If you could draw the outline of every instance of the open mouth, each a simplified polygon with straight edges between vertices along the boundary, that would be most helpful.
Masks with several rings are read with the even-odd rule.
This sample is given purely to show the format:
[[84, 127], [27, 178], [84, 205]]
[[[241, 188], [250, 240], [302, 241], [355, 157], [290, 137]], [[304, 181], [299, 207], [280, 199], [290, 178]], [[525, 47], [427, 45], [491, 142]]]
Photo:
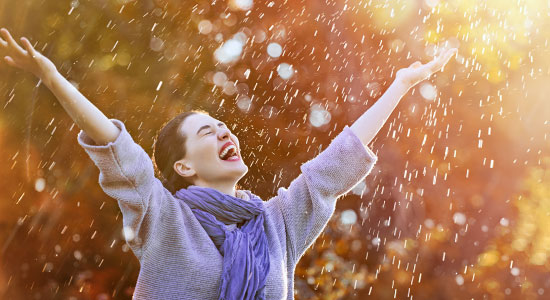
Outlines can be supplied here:
[[229, 145], [231, 146], [227, 146], [220, 154], [219, 157], [221, 160], [228, 161], [236, 161], [240, 160], [240, 158], [238, 154], [237, 149], [235, 145]]

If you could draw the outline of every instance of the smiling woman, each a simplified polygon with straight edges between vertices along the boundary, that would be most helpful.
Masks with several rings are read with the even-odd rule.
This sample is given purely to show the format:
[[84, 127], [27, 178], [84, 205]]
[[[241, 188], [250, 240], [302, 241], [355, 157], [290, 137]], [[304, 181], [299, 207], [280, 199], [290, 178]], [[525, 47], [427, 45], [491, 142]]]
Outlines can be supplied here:
[[[99, 182], [105, 193], [117, 200], [123, 215], [123, 224], [127, 231], [126, 241], [140, 262], [140, 272], [134, 294], [134, 299], [294, 299], [294, 274], [297, 263], [323, 230], [334, 212], [336, 199], [346, 193], [371, 172], [377, 157], [348, 126], [317, 156], [300, 167], [302, 173], [286, 188], [280, 187], [275, 196], [265, 202], [249, 190], [235, 189], [235, 195], [220, 191], [230, 187], [249, 170], [242, 160], [224, 161], [219, 157], [230, 142], [239, 150], [239, 140], [219, 121], [203, 113], [186, 112], [176, 117], [164, 126], [155, 145], [155, 156], [161, 148], [160, 135], [167, 133], [164, 137], [166, 149], [186, 147], [185, 154], [174, 155], [163, 163], [169, 171], [171, 165], [178, 176], [195, 183], [171, 193], [154, 174], [152, 162], [147, 153], [132, 139], [121, 120], [109, 119], [121, 131], [117, 139], [105, 145], [98, 145], [82, 130], [77, 140], [100, 170]], [[185, 136], [185, 141], [169, 139], [170, 131], [176, 136]], [[207, 126], [196, 134], [200, 127]]]
[[[200, 110], [193, 110], [181, 113], [163, 125], [157, 136], [154, 146], [153, 159], [157, 169], [163, 179], [163, 184], [171, 193], [175, 193], [178, 189], [186, 188], [192, 184], [199, 186], [210, 187], [234, 196], [238, 181], [247, 173], [248, 169], [241, 157], [238, 138], [230, 132], [225, 124], [211, 117], [207, 112]], [[232, 145], [226, 153], [235, 153], [238, 158], [223, 159], [219, 157], [223, 149]]]
[[[22, 39], [26, 50], [22, 49], [6, 30], [2, 28], [0, 45], [9, 55], [4, 58], [8, 64], [31, 72], [38, 76], [53, 93], [80, 129], [77, 140], [99, 169], [99, 183], [104, 192], [118, 202], [122, 214], [126, 242], [140, 262], [140, 272], [132, 299], [294, 299], [294, 273], [299, 260], [322, 232], [334, 212], [337, 198], [348, 192], [371, 172], [378, 158], [367, 145], [378, 131], [407, 90], [442, 67], [455, 52], [447, 51], [439, 58], [425, 65], [418, 62], [396, 73], [397, 79], [381, 98], [350, 127], [346, 126], [320, 154], [300, 166], [301, 174], [291, 182], [288, 188], [280, 187], [274, 197], [265, 202], [251, 191], [237, 189], [237, 182], [247, 173], [248, 168], [241, 158], [239, 141], [226, 125], [205, 112], [197, 110], [181, 113], [166, 123], [159, 132], [155, 141], [153, 159], [133, 140], [122, 121], [108, 118], [57, 71], [53, 63], [36, 51], [27, 39]], [[155, 176], [153, 161], [156, 165], [164, 183]]]

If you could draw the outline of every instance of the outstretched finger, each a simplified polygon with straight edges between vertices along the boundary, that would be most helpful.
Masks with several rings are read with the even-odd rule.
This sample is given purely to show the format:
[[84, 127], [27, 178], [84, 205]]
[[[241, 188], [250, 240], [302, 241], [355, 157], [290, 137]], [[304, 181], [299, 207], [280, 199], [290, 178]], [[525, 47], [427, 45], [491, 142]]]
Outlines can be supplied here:
[[1, 33], [3, 38], [7, 41], [8, 44], [22, 54], [25, 54], [25, 50], [21, 48], [13, 38], [7, 29], [3, 28], [1, 30], [0, 28], [0, 33]]
[[452, 57], [455, 56], [458, 51], [456, 48], [452, 48], [447, 50], [441, 59], [441, 66], [439, 66], [437, 70], [442, 70]]
[[36, 53], [36, 52], [29, 40], [25, 37], [22, 37], [21, 40], [25, 48], [32, 57], [35, 57]]
[[452, 49], [447, 49], [441, 56], [441, 61], [445, 63], [449, 61], [452, 56], [453, 56], [457, 53], [457, 49], [455, 48], [450, 48]]
[[455, 48], [450, 48], [452, 49], [448, 49], [443, 55], [442, 53], [441, 61], [445, 64], [459, 51]]
[[439, 56], [429, 63], [431, 71], [434, 72], [441, 70], [448, 62], [457, 52], [457, 48], [451, 48], [453, 49], [448, 49], [443, 53]]
[[8, 65], [12, 66], [13, 67], [18, 67], [13, 59], [9, 56], [5, 56], [4, 59]]
[[8, 45], [6, 41], [4, 41], [1, 37], [0, 40], [0, 46], [3, 48], [8, 46], [6, 45]]

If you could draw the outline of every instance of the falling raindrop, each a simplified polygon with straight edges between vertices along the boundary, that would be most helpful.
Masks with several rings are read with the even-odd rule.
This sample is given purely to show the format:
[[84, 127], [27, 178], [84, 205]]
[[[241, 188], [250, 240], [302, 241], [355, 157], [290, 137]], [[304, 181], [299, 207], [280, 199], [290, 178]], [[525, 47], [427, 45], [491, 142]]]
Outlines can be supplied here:
[[504, 227], [507, 227], [509, 224], [509, 220], [506, 218], [501, 218], [500, 221], [500, 225]]
[[161, 39], [155, 36], [153, 36], [150, 41], [150, 48], [154, 51], [161, 51], [164, 47], [164, 41]]
[[278, 65], [277, 70], [277, 71], [279, 75], [282, 79], [288, 79], [292, 77], [294, 73], [294, 69], [293, 69], [292, 65], [286, 63], [282, 63]]
[[366, 183], [363, 179], [362, 181], [360, 181], [352, 188], [351, 192], [356, 195], [363, 195], [367, 186], [366, 187]]
[[391, 42], [391, 47], [393, 52], [397, 53], [401, 52], [404, 48], [405, 44], [402, 40], [398, 39], [396, 39]]
[[436, 7], [440, 0], [425, 0], [425, 2], [428, 7], [432, 8]]
[[46, 183], [45, 179], [43, 178], [37, 178], [35, 182], [35, 189], [37, 192], [41, 192], [45, 189]]
[[242, 10], [243, 11], [250, 10], [253, 6], [253, 1], [251, 0], [232, 0], [229, 2], [229, 6], [234, 9]]
[[223, 93], [227, 95], [232, 95], [236, 93], [237, 89], [233, 81], [228, 81], [224, 84], [223, 89]]
[[460, 286], [464, 284], [464, 279], [459, 273], [455, 278], [455, 280], [458, 286], [459, 284]]
[[317, 104], [316, 104], [311, 107], [310, 112], [309, 120], [311, 124], [315, 127], [320, 127], [324, 125], [329, 123], [331, 118], [331, 114], [321, 106]]
[[357, 219], [357, 215], [354, 210], [350, 209], [349, 209], [342, 212], [340, 220], [343, 225], [350, 225], [356, 223]]
[[427, 228], [433, 228], [435, 225], [434, 221], [431, 219], [429, 218], [425, 220], [424, 223]]
[[427, 82], [424, 82], [420, 87], [420, 93], [423, 98], [427, 100], [434, 100], [437, 94], [437, 90], [436, 89], [431, 83]]
[[75, 259], [80, 260], [81, 260], [83, 256], [81, 252], [79, 250], [75, 250], [73, 253], [73, 254], [75, 258]]
[[239, 59], [242, 53], [243, 49], [243, 43], [238, 39], [234, 38], [229, 40], [222, 44], [219, 48], [214, 51], [214, 55], [217, 60], [222, 63], [229, 63], [235, 61]]
[[267, 37], [267, 35], [265, 31], [259, 29], [254, 32], [254, 41], [258, 43], [260, 43], [264, 42]]
[[132, 241], [134, 239], [135, 235], [133, 229], [128, 226], [124, 226], [123, 229], [123, 235], [126, 241]]
[[247, 96], [243, 95], [239, 97], [237, 101], [237, 106], [241, 111], [245, 112], [249, 112], [251, 108], [252, 102], [250, 98]]
[[213, 27], [212, 23], [208, 20], [201, 20], [198, 25], [198, 29], [201, 34], [208, 34], [212, 31]]
[[463, 213], [457, 212], [456, 212], [453, 217], [453, 219], [454, 223], [460, 225], [464, 225], [466, 221], [466, 217]]
[[224, 86], [227, 80], [228, 79], [226, 74], [225, 73], [220, 71], [221, 72], [216, 72], [213, 77], [213, 83], [217, 86], [221, 87]]
[[277, 43], [270, 43], [267, 48], [268, 55], [274, 58], [279, 58], [282, 53], [282, 47]]

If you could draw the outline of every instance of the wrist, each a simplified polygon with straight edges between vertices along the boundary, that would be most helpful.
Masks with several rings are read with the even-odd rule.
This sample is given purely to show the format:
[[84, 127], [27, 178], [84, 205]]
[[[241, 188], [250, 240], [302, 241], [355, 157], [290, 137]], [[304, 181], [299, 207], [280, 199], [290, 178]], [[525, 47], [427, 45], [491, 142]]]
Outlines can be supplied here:
[[404, 80], [400, 77], [396, 77], [396, 78], [392, 84], [395, 88], [403, 91], [403, 93], [407, 93], [409, 89], [413, 87], [413, 85], [412, 85], [405, 80]]
[[45, 85], [49, 88], [51, 88], [53, 82], [57, 76], [59, 74], [57, 70], [49, 70], [39, 76], [40, 79], [43, 83]]

